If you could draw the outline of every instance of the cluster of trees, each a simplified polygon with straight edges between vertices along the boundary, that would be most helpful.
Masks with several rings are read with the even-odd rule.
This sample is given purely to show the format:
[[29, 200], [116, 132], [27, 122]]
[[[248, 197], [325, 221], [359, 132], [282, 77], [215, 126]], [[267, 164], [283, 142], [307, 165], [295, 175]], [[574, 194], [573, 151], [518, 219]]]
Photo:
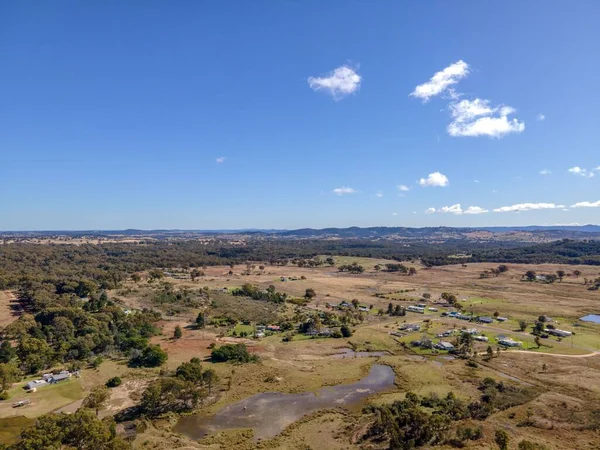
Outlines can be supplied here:
[[504, 264], [502, 264], [495, 268], [485, 270], [480, 273], [480, 278], [498, 277], [499, 275], [508, 271], [508, 266]]
[[356, 274], [364, 272], [364, 267], [356, 262], [354, 262], [350, 264], [346, 264], [338, 266], [338, 271], [341, 272], [348, 272], [354, 274]]
[[10, 450], [26, 450], [49, 449], [70, 448], [84, 450], [128, 450], [132, 448], [130, 444], [117, 436], [115, 423], [112, 417], [108, 417], [101, 420], [97, 417], [93, 410], [86, 408], [82, 408], [73, 414], [47, 414], [38, 418], [34, 426], [24, 429], [21, 433], [21, 440], [12, 446], [6, 447]]
[[149, 417], [155, 417], [170, 411], [179, 412], [190, 410], [195, 408], [211, 395], [219, 380], [217, 374], [211, 369], [203, 370], [201, 362], [198, 358], [193, 358], [188, 362], [182, 363], [176, 370], [174, 376], [163, 376], [150, 383], [143, 393], [139, 407], [139, 412]]
[[[388, 448], [395, 450], [406, 450], [439, 444], [448, 444], [461, 448], [466, 441], [479, 439], [483, 436], [481, 427], [473, 428], [458, 426], [454, 435], [450, 432], [454, 422], [469, 419], [484, 420], [495, 411], [502, 410], [530, 401], [535, 393], [496, 382], [490, 378], [485, 378], [478, 387], [482, 393], [480, 400], [468, 403], [458, 398], [451, 392], [443, 398], [434, 393], [421, 397], [411, 392], [407, 393], [404, 400], [396, 401], [390, 405], [366, 407], [366, 412], [373, 413], [374, 419], [363, 438], [388, 443]], [[509, 437], [496, 438], [496, 442]]]
[[398, 305], [394, 306], [391, 302], [388, 305], [387, 310], [387, 314], [391, 316], [405, 316], [406, 314], [406, 309]]
[[258, 361], [258, 357], [249, 353], [246, 344], [226, 344], [220, 347], [213, 349], [211, 353], [211, 359], [216, 362], [226, 362], [228, 361], [240, 363], [246, 363]]
[[265, 290], [260, 289], [258, 286], [253, 285], [249, 283], [246, 283], [240, 288], [233, 289], [231, 292], [233, 296], [244, 296], [249, 297], [256, 300], [269, 301], [275, 303], [284, 303], [287, 298], [287, 294], [279, 292], [277, 292], [275, 286], [271, 285]]
[[[34, 314], [25, 314], [4, 329], [2, 334], [5, 341], [0, 348], [0, 356], [7, 362], [12, 361], [25, 373], [37, 373], [57, 363], [65, 363], [73, 361], [89, 361], [101, 354], [150, 354], [152, 349], [148, 345], [149, 338], [161, 332], [154, 324], [160, 319], [160, 314], [149, 310], [127, 314], [110, 302], [96, 301], [92, 296], [86, 304], [72, 297], [64, 299], [64, 295], [56, 296], [54, 303], [36, 307], [39, 311]], [[8, 340], [13, 340], [17, 343], [14, 352], [9, 348]], [[94, 302], [96, 306], [90, 307]]]
[[385, 263], [386, 271], [391, 272], [398, 272], [411, 276], [416, 274], [417, 272], [416, 268], [412, 267], [409, 267], [401, 263], [387, 263], [386, 265]]
[[198, 308], [208, 296], [208, 291], [204, 290], [205, 289], [194, 290], [187, 288], [177, 289], [170, 283], [162, 283], [161, 289], [156, 292], [153, 297], [154, 304], [163, 305], [175, 304], [191, 308]]

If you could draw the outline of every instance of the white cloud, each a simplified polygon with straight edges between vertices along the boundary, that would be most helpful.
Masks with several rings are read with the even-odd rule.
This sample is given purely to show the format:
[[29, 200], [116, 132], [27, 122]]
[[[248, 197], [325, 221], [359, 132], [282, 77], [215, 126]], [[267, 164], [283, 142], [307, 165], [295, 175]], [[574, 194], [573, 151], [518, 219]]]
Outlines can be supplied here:
[[559, 205], [552, 203], [524, 203], [501, 207], [493, 210], [495, 212], [514, 212], [534, 210], [553, 209], [561, 209], [566, 207], [563, 205]]
[[463, 211], [460, 204], [454, 204], [456, 205], [442, 207], [442, 208], [438, 210], [438, 212], [445, 213], [461, 214], [464, 212]]
[[377, 196], [375, 197], [381, 198], [383, 197], [383, 193], [380, 191], [378, 191], [375, 195]]
[[600, 172], [600, 166], [599, 166], [594, 169], [592, 170], [599, 172]]
[[509, 120], [508, 116], [515, 113], [514, 108], [507, 106], [503, 106], [491, 108], [489, 100], [477, 98], [473, 100], [464, 100], [450, 104], [450, 111], [453, 121], [448, 125], [447, 130], [450, 135], [454, 137], [469, 137], [486, 136], [499, 138], [507, 134], [523, 132], [525, 128], [524, 122], [520, 122], [515, 118]]
[[600, 200], [599, 200], [595, 202], [589, 202], [587, 201], [575, 203], [575, 204], [570, 207], [575, 208], [589, 207], [594, 208], [600, 208]]
[[361, 76], [356, 73], [356, 71], [346, 65], [337, 68], [324, 77], [309, 77], [308, 80], [309, 86], [315, 91], [323, 90], [329, 93], [334, 99], [339, 100], [350, 94], [352, 94], [360, 88]]
[[426, 215], [427, 214], [432, 214], [436, 212], [435, 208], [431, 207], [425, 210]]
[[466, 209], [462, 209], [461, 204], [457, 204], [450, 206], [445, 206], [437, 210], [433, 208], [429, 208], [427, 211], [430, 213], [436, 212], [441, 213], [449, 213], [453, 214], [458, 215], [466, 214], [473, 215], [488, 213], [489, 211], [485, 209], [478, 206], [470, 206]]
[[475, 181], [474, 179], [474, 183], [480, 183], [480, 181], [476, 179]]
[[219, 165], [220, 164], [224, 163], [226, 158], [224, 157], [218, 157], [217, 159], [216, 157], [216, 161]]
[[353, 194], [357, 192], [356, 190], [350, 187], [339, 187], [341, 188], [337, 188], [333, 189], [333, 193], [337, 194], [335, 195], [340, 195]]
[[552, 174], [551, 170], [547, 169], [543, 169], [538, 173], [541, 175], [548, 175]]
[[399, 191], [406, 192], [410, 190], [410, 189], [411, 188], [406, 185], [397, 185], [397, 188]]
[[452, 121], [447, 128], [449, 135], [455, 137], [463, 136], [468, 137], [486, 136], [499, 138], [511, 133], [522, 133], [525, 128], [525, 123], [515, 118], [509, 119], [509, 116], [515, 114], [516, 110], [512, 106], [503, 105], [492, 107], [489, 100], [477, 98], [473, 100], [459, 100], [462, 94], [454, 90], [453, 86], [470, 73], [470, 66], [465, 62], [461, 60], [438, 72], [427, 82], [417, 86], [410, 95], [426, 102], [432, 97], [442, 94], [446, 94], [446, 98], [450, 99], [450, 110]]
[[[588, 178], [594, 177], [594, 175], [593, 171], [588, 171], [587, 169], [579, 167], [580, 166], [576, 166], [569, 169], [567, 171], [575, 175]], [[593, 170], [598, 170], [596, 169], [595, 169]]]
[[396, 216], [399, 214], [395, 212], [391, 214], [393, 215], [391, 216]]
[[426, 102], [432, 97], [436, 96], [445, 92], [445, 91], [449, 91], [452, 96], [456, 95], [455, 91], [448, 89], [453, 85], [465, 77], [469, 74], [469, 65], [460, 59], [459, 61], [434, 74], [428, 82], [418, 85], [410, 95], [414, 97], [419, 98]]
[[446, 176], [439, 172], [436, 172], [429, 174], [427, 178], [421, 178], [419, 181], [419, 185], [423, 187], [445, 187], [449, 184], [449, 180]]
[[539, 121], [544, 121], [546, 117], [545, 116], [545, 115], [540, 113], [540, 114], [537, 115], [536, 120]]
[[473, 215], [486, 213], [489, 212], [489, 211], [483, 208], [476, 206], [469, 206], [464, 212], [464, 214], [473, 214]]

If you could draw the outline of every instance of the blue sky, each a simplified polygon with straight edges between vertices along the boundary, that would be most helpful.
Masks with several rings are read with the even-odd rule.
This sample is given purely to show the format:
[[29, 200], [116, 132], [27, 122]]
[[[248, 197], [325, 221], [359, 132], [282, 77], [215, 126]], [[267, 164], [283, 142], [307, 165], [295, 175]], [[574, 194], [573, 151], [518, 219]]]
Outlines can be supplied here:
[[600, 223], [599, 88], [600, 1], [417, 2], [328, 0], [284, 1], [161, 2], [148, 0], [123, 2], [2, 2], [0, 15], [0, 230], [163, 228], [213, 229], [230, 228], [286, 228], [343, 226], [465, 226]]

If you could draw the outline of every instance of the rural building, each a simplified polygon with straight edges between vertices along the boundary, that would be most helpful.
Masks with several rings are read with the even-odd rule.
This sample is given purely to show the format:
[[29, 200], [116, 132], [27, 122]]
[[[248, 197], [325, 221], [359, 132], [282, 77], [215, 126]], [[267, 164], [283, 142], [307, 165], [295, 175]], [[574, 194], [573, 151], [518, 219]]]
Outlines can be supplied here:
[[518, 347], [522, 346], [522, 342], [512, 340], [511, 338], [501, 338], [503, 339], [499, 339], [498, 342], [499, 344], [508, 347]]
[[269, 331], [272, 331], [277, 332], [281, 331], [281, 330], [280, 326], [276, 325], [267, 325], [266, 329]]
[[401, 331], [407, 331], [409, 332], [420, 331], [421, 327], [419, 324], [406, 324], [401, 327], [400, 328]]
[[567, 331], [558, 329], [553, 329], [547, 328], [543, 330], [548, 334], [560, 337], [567, 337], [572, 335], [572, 332]]
[[35, 389], [39, 387], [43, 386], [47, 384], [47, 381], [42, 379], [37, 379], [39, 380], [34, 380], [27, 383], [25, 386], [26, 389], [29, 390]]
[[406, 308], [407, 311], [424, 314], [425, 311], [423, 307], [415, 306], [411, 305]]
[[488, 337], [481, 335], [477, 336], [474, 339], [481, 342], [487, 342], [489, 341]]
[[489, 324], [494, 322], [494, 319], [490, 317], [484, 316], [480, 317], [478, 317], [477, 320], [478, 321], [480, 322]]
[[69, 372], [63, 373], [65, 372], [61, 372], [60, 374], [54, 375], [50, 378], [49, 383], [57, 383], [61, 381], [68, 380], [70, 377], [71, 379], [71, 374]]
[[434, 346], [438, 349], [447, 351], [451, 351], [455, 349], [454, 345], [448, 342], [444, 341], [440, 341]]
[[496, 320], [500, 322], [505, 322], [509, 319], [505, 317], [497, 317]]

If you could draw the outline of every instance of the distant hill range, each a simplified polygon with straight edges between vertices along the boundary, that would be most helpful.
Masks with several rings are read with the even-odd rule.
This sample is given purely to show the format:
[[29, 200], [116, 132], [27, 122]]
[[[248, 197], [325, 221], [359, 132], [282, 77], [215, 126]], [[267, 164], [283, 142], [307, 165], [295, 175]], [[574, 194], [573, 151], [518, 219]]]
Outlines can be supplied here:
[[235, 230], [142, 230], [138, 229], [114, 230], [54, 231], [32, 231], [0, 232], [0, 238], [16, 238], [17, 240], [42, 239], [58, 237], [75, 238], [97, 238], [118, 239], [134, 238], [138, 239], [149, 238], [160, 240], [167, 239], [193, 239], [201, 236], [228, 239], [237, 238], [306, 239], [337, 239], [378, 240], [420, 242], [437, 242], [462, 241], [519, 243], [538, 242], [547, 242], [565, 239], [583, 240], [588, 239], [600, 240], [600, 225], [583, 225], [581, 226], [541, 226], [471, 227], [460, 228], [448, 227], [425, 227], [421, 228], [399, 227], [361, 227], [284, 230], [243, 229]]

